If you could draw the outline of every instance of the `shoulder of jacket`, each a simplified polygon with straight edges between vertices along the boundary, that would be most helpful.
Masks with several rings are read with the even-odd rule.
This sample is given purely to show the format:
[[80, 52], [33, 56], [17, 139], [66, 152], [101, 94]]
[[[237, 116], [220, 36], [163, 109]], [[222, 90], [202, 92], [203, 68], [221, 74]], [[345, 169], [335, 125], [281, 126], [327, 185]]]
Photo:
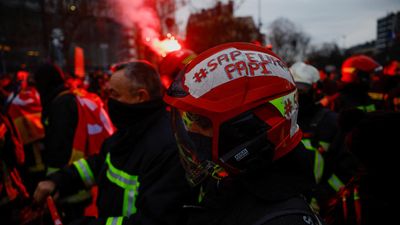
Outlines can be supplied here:
[[268, 207], [269, 209], [265, 215], [260, 217], [261, 218], [252, 225], [268, 225], [289, 224], [296, 225], [296, 224], [300, 225], [304, 224], [313, 225], [322, 225], [323, 223], [319, 218], [312, 210], [307, 203], [304, 198], [300, 197], [295, 197], [279, 202]]
[[76, 96], [72, 93], [71, 93], [68, 91], [64, 91], [60, 93], [53, 99], [53, 103], [58, 103], [73, 102], [71, 101], [75, 102], [76, 100]]
[[291, 214], [283, 215], [267, 221], [259, 225], [279, 225], [283, 224], [300, 225], [325, 225], [321, 219], [317, 219], [315, 216], [302, 213], [293, 213]]

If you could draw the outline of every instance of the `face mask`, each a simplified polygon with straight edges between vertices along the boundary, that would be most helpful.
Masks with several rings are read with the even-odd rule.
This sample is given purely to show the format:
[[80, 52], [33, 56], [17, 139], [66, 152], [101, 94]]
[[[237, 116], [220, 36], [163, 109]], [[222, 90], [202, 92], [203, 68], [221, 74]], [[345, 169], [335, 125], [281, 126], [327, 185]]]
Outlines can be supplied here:
[[108, 109], [109, 117], [116, 128], [121, 129], [125, 128], [135, 122], [135, 121], [139, 119], [137, 115], [137, 109], [136, 104], [128, 104], [120, 102], [111, 98], [108, 101]]
[[115, 127], [119, 129], [123, 129], [130, 126], [133, 126], [147, 117], [157, 111], [163, 107], [165, 107], [162, 100], [154, 100], [141, 103], [131, 104], [127, 104], [110, 98], [108, 101], [108, 112], [111, 120]]

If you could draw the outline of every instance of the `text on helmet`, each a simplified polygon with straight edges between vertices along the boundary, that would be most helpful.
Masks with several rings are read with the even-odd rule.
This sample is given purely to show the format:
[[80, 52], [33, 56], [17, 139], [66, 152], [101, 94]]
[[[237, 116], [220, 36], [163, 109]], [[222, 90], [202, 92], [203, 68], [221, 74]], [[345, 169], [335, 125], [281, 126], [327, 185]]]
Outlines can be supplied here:
[[212, 55], [205, 59], [192, 68], [192, 69], [185, 74], [185, 84], [188, 88], [192, 96], [199, 97], [216, 87], [230, 81], [243, 77], [272, 76], [277, 76], [285, 79], [292, 83], [294, 83], [292, 76], [290, 74], [288, 67], [279, 59], [264, 52], [241, 50], [234, 48], [229, 48]]

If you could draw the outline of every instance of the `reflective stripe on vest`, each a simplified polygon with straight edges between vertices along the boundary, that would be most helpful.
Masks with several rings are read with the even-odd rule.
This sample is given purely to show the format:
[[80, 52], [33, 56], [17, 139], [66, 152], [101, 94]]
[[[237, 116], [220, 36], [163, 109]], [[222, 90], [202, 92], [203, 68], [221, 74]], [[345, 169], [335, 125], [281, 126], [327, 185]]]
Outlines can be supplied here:
[[365, 112], [371, 112], [376, 111], [375, 105], [373, 104], [369, 104], [371, 105], [367, 105], [357, 106], [357, 109], [359, 109]]
[[322, 141], [319, 142], [320, 147], [322, 147], [323, 152], [327, 152], [329, 148], [330, 144], [330, 143]]
[[[91, 198], [91, 193], [85, 190], [80, 190], [78, 193], [71, 195], [65, 197], [59, 200], [61, 202], [74, 203], [78, 203], [86, 200]], [[59, 168], [49, 167], [47, 169], [46, 175], [49, 175], [60, 170]]]
[[360, 198], [359, 191], [358, 193], [358, 188], [354, 188], [353, 193], [353, 199], [355, 200], [359, 200]]
[[200, 188], [198, 198], [198, 203], [201, 203], [203, 200], [206, 193], [205, 192], [202, 185], [201, 187], [200, 185]]
[[110, 158], [110, 154], [108, 153], [106, 157], [106, 162], [108, 166], [107, 174], [107, 178], [113, 183], [119, 186], [124, 189], [123, 212], [122, 212], [124, 216], [129, 216], [135, 213], [136, 213], [136, 205], [135, 207], [136, 198], [138, 194], [139, 186], [140, 184], [138, 180], [138, 176], [130, 175], [127, 173], [121, 170], [116, 169], [112, 164]]
[[341, 180], [334, 174], [332, 174], [332, 175], [328, 180], [329, 185], [337, 192], [342, 188], [345, 186]]
[[74, 162], [73, 163], [73, 164], [76, 168], [80, 176], [86, 187], [90, 188], [91, 187], [95, 184], [95, 180], [92, 172], [86, 160], [85, 159], [81, 159]]
[[388, 95], [384, 93], [372, 92], [368, 92], [369, 97], [374, 100], [379, 100], [381, 101], [386, 100], [388, 96], [386, 96]]
[[306, 149], [309, 150], [316, 151], [317, 149], [312, 146], [311, 141], [310, 139], [302, 139], [302, 142]]
[[128, 216], [133, 214], [137, 212], [136, 211], [135, 203], [138, 191], [135, 189], [125, 189], [124, 194], [123, 211], [123, 215]]
[[46, 175], [48, 176], [49, 175], [53, 173], [58, 171], [59, 169], [60, 168], [51, 167], [47, 167]]
[[73, 164], [73, 162], [74, 162], [80, 159], [85, 158], [85, 153], [80, 150], [79, 150], [75, 148], [73, 148], [72, 151], [70, 159], [68, 163], [68, 165]]
[[106, 225], [122, 225], [123, 219], [123, 217], [109, 217], [108, 219], [107, 217]]
[[316, 181], [316, 183], [319, 183], [322, 177], [324, 169], [324, 159], [322, 155], [318, 150], [318, 149], [313, 146], [312, 147], [311, 140], [309, 139], [302, 139], [302, 142], [307, 150], [309, 150], [315, 152], [314, 163], [314, 177]]
[[316, 183], [320, 183], [323, 174], [324, 168], [324, 159], [319, 151], [315, 151], [314, 169], [314, 170], [314, 174], [316, 182]]

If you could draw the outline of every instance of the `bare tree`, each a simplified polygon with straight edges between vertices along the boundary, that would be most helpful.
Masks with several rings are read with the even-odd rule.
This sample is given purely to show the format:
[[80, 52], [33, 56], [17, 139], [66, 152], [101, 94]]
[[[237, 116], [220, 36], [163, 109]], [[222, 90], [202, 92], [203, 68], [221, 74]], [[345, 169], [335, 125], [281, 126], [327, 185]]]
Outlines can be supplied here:
[[304, 32], [290, 20], [285, 18], [279, 18], [274, 20], [269, 27], [269, 32], [268, 36], [269, 40], [273, 47], [273, 51], [279, 56], [289, 65], [297, 61], [303, 60], [307, 52], [309, 46], [310, 40], [309, 35]]
[[322, 45], [318, 46], [312, 46], [310, 49], [307, 54], [307, 58], [309, 62], [310, 63], [320, 69], [324, 69], [326, 65], [333, 65], [337, 68], [341, 68], [340, 67], [345, 57], [344, 53], [340, 50], [339, 46], [335, 43], [323, 43]]

